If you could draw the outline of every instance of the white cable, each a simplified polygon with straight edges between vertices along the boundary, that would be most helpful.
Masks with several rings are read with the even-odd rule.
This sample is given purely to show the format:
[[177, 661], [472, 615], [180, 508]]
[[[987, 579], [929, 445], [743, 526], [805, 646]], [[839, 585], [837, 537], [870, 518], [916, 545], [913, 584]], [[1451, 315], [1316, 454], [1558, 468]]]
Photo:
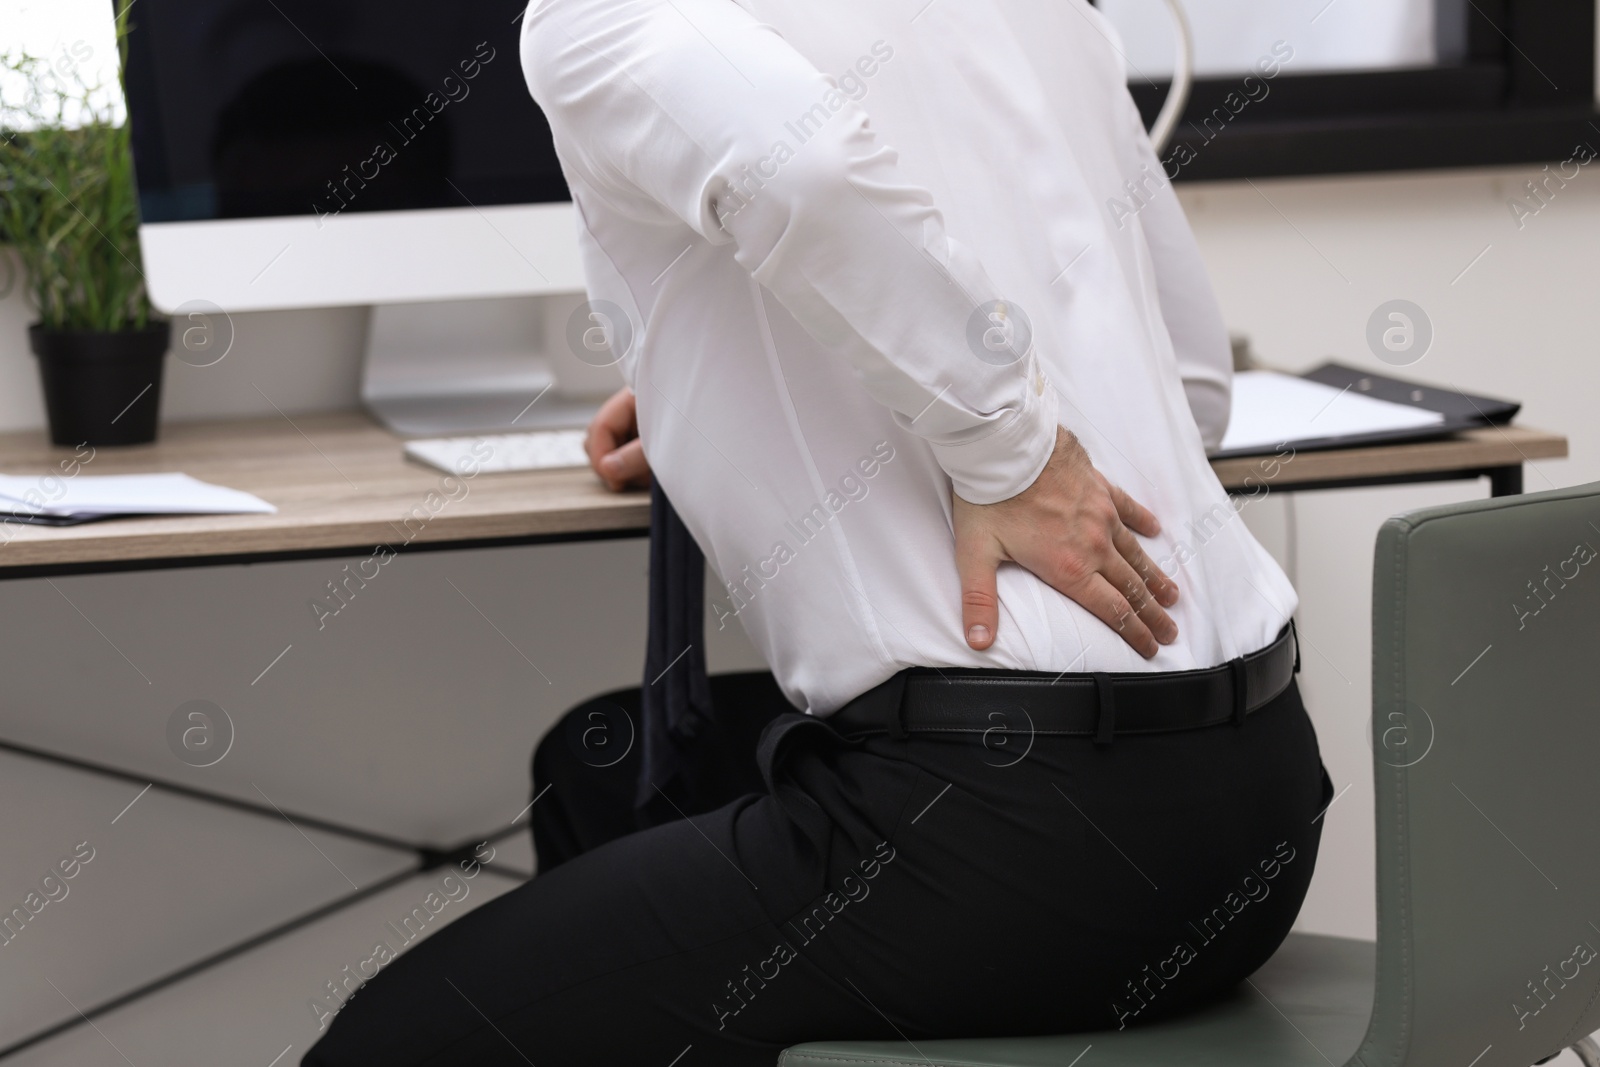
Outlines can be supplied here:
[[1150, 130], [1149, 137], [1158, 156], [1164, 151], [1171, 139], [1188, 100], [1193, 80], [1193, 60], [1194, 44], [1191, 29], [1181, 0], [1165, 0], [1173, 20], [1176, 42], [1173, 76], [1169, 90], [1158, 115]]

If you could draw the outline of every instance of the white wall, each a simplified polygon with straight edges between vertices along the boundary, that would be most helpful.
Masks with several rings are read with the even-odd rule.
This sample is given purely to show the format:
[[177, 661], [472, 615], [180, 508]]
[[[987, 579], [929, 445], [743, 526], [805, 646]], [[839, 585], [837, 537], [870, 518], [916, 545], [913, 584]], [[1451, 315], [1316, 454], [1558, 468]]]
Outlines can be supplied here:
[[[1600, 173], [1587, 168], [1519, 231], [1505, 202], [1539, 167], [1495, 171], [1217, 184], [1182, 190], [1231, 326], [1250, 334], [1262, 359], [1300, 369], [1330, 357], [1383, 371], [1363, 342], [1366, 319], [1377, 305], [1392, 298], [1412, 299], [1431, 316], [1436, 335], [1432, 350], [1409, 372], [1421, 378], [1525, 401], [1523, 422], [1571, 435], [1573, 459], [1530, 464], [1529, 491], [1600, 479], [1599, 374], [1592, 361], [1595, 272], [1591, 244], [1600, 231]], [[1398, 510], [1484, 495], [1485, 485], [1457, 484], [1332, 492], [1299, 497], [1290, 516], [1283, 497], [1248, 509], [1248, 522], [1296, 573], [1307, 645], [1303, 683], [1336, 787], [1352, 786], [1329, 813], [1316, 883], [1301, 922], [1306, 929], [1369, 936], [1373, 933], [1370, 758], [1366, 738], [1369, 683], [1369, 590], [1372, 541], [1381, 519]], [[236, 347], [221, 364], [200, 370], [170, 360], [165, 409], [169, 420], [271, 412], [271, 401], [288, 412], [353, 407], [367, 315], [358, 309], [238, 315]], [[0, 430], [41, 424], [37, 379], [22, 331], [29, 317], [18, 293], [0, 301]], [[636, 676], [641, 652], [637, 597], [619, 596], [589, 625], [625, 639], [594, 642], [586, 676], [624, 683]], [[616, 570], [638, 574], [638, 560], [628, 549], [593, 547], [524, 553], [524, 589], [561, 588], [568, 568], [614, 550]], [[531, 647], [561, 647], [558, 625], [537, 597], [505, 604]], [[747, 646], [726, 645], [717, 657], [728, 668], [751, 662]], [[348, 715], [383, 714], [386, 709], [351, 707]], [[449, 641], [448, 631], [433, 631], [429, 641]]]
[[[1291, 369], [1306, 369], [1328, 358], [1524, 402], [1519, 422], [1569, 435], [1572, 459], [1529, 463], [1524, 487], [1530, 492], [1600, 479], [1600, 432], [1594, 412], [1600, 397], [1600, 369], [1594, 360], [1595, 244], [1600, 235], [1600, 171], [1588, 166], [1519, 230], [1506, 203], [1540, 167], [1501, 170], [1313, 180], [1277, 180], [1189, 187], [1181, 191], [1231, 327], [1249, 333], [1262, 360]], [[1298, 532], [1293, 553], [1306, 643], [1302, 683], [1336, 789], [1355, 783], [1329, 813], [1316, 882], [1300, 923], [1305, 929], [1374, 936], [1371, 774], [1366, 719], [1369, 710], [1371, 556], [1377, 528], [1393, 512], [1487, 494], [1483, 482], [1337, 491], [1299, 496], [1292, 504]], [[1411, 300], [1426, 310], [1436, 332], [1432, 348], [1419, 363], [1399, 371], [1372, 356], [1363, 337], [1367, 318], [1378, 305], [1396, 297]], [[1285, 501], [1244, 512], [1254, 529], [1284, 559]]]

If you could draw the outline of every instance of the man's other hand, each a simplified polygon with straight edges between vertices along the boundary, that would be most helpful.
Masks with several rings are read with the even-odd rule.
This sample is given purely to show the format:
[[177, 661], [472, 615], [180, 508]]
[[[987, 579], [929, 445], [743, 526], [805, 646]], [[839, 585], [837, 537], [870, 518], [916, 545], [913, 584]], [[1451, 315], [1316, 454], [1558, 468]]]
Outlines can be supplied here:
[[1074, 435], [1059, 428], [1054, 452], [1036, 481], [1019, 495], [991, 505], [975, 505], [956, 496], [953, 500], [957, 561], [962, 590], [962, 624], [970, 647], [981, 651], [993, 644], [999, 620], [996, 572], [1001, 561], [1014, 561], [1098, 617], [1147, 660], [1177, 637], [1177, 626], [1163, 609], [1177, 603], [1178, 588], [1147, 556], [1134, 535], [1155, 536], [1161, 527], [1153, 514], [1099, 474]]
[[651, 474], [638, 434], [635, 396], [632, 390], [625, 387], [606, 400], [589, 424], [585, 440], [585, 448], [592, 468], [610, 490], [616, 491], [649, 486]]

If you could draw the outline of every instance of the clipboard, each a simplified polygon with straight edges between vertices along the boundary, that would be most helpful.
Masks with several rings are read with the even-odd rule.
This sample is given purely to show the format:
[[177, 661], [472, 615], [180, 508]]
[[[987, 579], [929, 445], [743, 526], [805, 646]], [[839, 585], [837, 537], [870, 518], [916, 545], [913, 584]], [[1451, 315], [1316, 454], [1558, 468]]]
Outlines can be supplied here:
[[1208, 454], [1212, 460], [1272, 454], [1287, 446], [1299, 451], [1318, 451], [1406, 441], [1437, 439], [1464, 430], [1507, 423], [1520, 409], [1520, 403], [1450, 390], [1431, 385], [1377, 374], [1331, 361], [1296, 377], [1342, 392], [1347, 390], [1371, 398], [1436, 414], [1439, 418], [1424, 425], [1321, 436], [1311, 435], [1289, 437], [1274, 446], [1257, 444], [1246, 447], [1223, 448]]
[[0, 507], [0, 524], [11, 523], [59, 527], [76, 525], [127, 516], [112, 514], [79, 514], [57, 515], [36, 511], [5, 510]]
[[1431, 385], [1373, 373], [1330, 361], [1299, 376], [1341, 389], [1347, 387], [1378, 399], [1440, 412], [1447, 422], [1466, 420], [1475, 425], [1502, 425], [1510, 422], [1520, 409], [1520, 403], [1450, 390]]

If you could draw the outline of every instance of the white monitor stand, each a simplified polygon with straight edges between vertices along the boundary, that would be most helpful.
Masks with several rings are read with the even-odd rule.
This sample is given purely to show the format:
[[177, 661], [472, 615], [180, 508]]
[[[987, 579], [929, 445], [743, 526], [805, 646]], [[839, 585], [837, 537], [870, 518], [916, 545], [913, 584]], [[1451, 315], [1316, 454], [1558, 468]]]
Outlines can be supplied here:
[[507, 431], [573, 428], [585, 426], [603, 399], [622, 384], [615, 368], [591, 366], [567, 351], [566, 329], [569, 316], [584, 303], [582, 293], [376, 305], [370, 319], [361, 391], [362, 400], [371, 413], [396, 433], [411, 436], [445, 436]]

